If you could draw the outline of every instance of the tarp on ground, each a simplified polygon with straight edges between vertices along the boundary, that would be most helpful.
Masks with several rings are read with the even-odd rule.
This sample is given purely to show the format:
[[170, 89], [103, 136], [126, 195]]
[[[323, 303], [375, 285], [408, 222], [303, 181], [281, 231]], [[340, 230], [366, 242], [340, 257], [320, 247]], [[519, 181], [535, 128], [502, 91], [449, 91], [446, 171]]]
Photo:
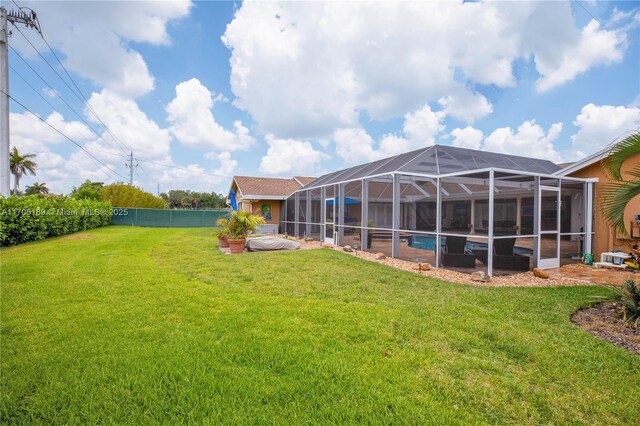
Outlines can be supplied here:
[[267, 236], [264, 237], [260, 237], [248, 238], [245, 244], [248, 250], [253, 252], [258, 251], [290, 250], [294, 250], [299, 249], [301, 244], [298, 242], [282, 238]]

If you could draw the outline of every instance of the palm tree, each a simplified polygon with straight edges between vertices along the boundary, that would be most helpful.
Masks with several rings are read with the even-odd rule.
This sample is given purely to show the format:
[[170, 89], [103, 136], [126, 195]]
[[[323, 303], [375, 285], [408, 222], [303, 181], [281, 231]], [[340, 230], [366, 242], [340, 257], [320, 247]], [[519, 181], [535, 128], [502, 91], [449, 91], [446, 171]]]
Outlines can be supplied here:
[[11, 173], [15, 176], [14, 183], [14, 194], [18, 195], [19, 181], [23, 175], [28, 173], [35, 176], [36, 174], [37, 163], [32, 160], [36, 155], [34, 154], [27, 154], [21, 155], [14, 145], [10, 155], [10, 167]]
[[640, 132], [634, 132], [612, 147], [607, 156], [601, 162], [601, 166], [605, 172], [613, 181], [603, 186], [602, 193], [602, 211], [606, 222], [613, 227], [623, 235], [627, 236], [628, 234], [625, 224], [624, 215], [625, 209], [628, 203], [635, 197], [640, 195], [640, 163], [633, 164], [630, 169], [625, 172], [631, 178], [627, 178], [622, 175], [622, 167], [626, 160], [630, 158], [634, 155], [640, 153]]
[[34, 182], [34, 184], [26, 187], [25, 194], [28, 195], [45, 194], [49, 194], [50, 190], [49, 189], [46, 185], [46, 183], [42, 183]]

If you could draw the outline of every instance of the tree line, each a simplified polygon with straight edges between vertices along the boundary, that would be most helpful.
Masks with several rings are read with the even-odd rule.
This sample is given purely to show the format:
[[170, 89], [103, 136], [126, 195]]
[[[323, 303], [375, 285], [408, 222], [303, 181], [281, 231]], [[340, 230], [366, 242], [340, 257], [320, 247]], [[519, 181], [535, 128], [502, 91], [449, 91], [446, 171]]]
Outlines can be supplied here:
[[[213, 192], [200, 192], [178, 189], [156, 196], [137, 187], [125, 184], [121, 182], [107, 185], [102, 182], [95, 182], [87, 180], [82, 184], [72, 189], [69, 197], [80, 200], [84, 199], [110, 202], [113, 207], [131, 207], [164, 209], [168, 208], [175, 209], [179, 208], [186, 209], [209, 209], [226, 207], [226, 198], [221, 194]], [[50, 191], [46, 184], [37, 182], [25, 188], [24, 193], [20, 189], [20, 181], [23, 176], [28, 175], [36, 176], [36, 172], [38, 165], [35, 160], [36, 155], [30, 153], [22, 154], [13, 146], [10, 157], [10, 170], [14, 177], [14, 182], [12, 194], [17, 196], [28, 195], [49, 195]]]

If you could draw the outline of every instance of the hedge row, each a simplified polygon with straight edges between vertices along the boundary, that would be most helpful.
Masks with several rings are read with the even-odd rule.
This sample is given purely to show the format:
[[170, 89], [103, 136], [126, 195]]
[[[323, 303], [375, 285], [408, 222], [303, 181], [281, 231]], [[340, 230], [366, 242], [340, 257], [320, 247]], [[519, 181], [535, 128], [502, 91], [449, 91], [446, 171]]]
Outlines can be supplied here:
[[0, 197], [0, 246], [10, 246], [22, 243], [38, 240], [109, 225], [111, 221], [112, 208], [110, 203], [106, 202], [85, 199], [79, 200], [68, 197], [37, 195], [19, 197], [13, 196], [6, 198]]
[[133, 186], [122, 184], [111, 184], [102, 188], [102, 199], [110, 202], [113, 207], [118, 208], [143, 208], [166, 209], [169, 208], [163, 199]]

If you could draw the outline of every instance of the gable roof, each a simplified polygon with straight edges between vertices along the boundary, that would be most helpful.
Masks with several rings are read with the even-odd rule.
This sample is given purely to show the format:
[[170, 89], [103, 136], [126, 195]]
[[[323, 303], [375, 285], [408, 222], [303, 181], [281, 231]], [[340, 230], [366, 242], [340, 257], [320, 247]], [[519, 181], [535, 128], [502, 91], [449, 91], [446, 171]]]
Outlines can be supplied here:
[[584, 159], [571, 163], [567, 166], [556, 172], [553, 174], [560, 176], [567, 176], [570, 174], [580, 170], [602, 160], [602, 159], [607, 157], [613, 146], [609, 145], [593, 154], [584, 158]]
[[306, 184], [313, 182], [316, 178], [308, 177], [282, 178], [272, 178], [245, 176], [234, 176], [234, 180], [243, 198], [251, 198], [264, 197], [272, 199], [285, 199], [297, 190], [301, 188]]
[[295, 175], [293, 179], [294, 179], [299, 182], [302, 186], [305, 186], [311, 183], [317, 179], [318, 178], [312, 177], [296, 176]]
[[436, 176], [444, 174], [465, 171], [470, 171], [488, 168], [499, 168], [516, 171], [521, 171], [545, 174], [551, 174], [556, 172], [561, 168], [551, 161], [491, 152], [481, 151], [442, 145], [434, 145], [429, 147], [383, 159], [327, 174], [317, 179], [306, 187], [311, 188], [334, 183], [371, 176], [395, 172], [412, 172]]

